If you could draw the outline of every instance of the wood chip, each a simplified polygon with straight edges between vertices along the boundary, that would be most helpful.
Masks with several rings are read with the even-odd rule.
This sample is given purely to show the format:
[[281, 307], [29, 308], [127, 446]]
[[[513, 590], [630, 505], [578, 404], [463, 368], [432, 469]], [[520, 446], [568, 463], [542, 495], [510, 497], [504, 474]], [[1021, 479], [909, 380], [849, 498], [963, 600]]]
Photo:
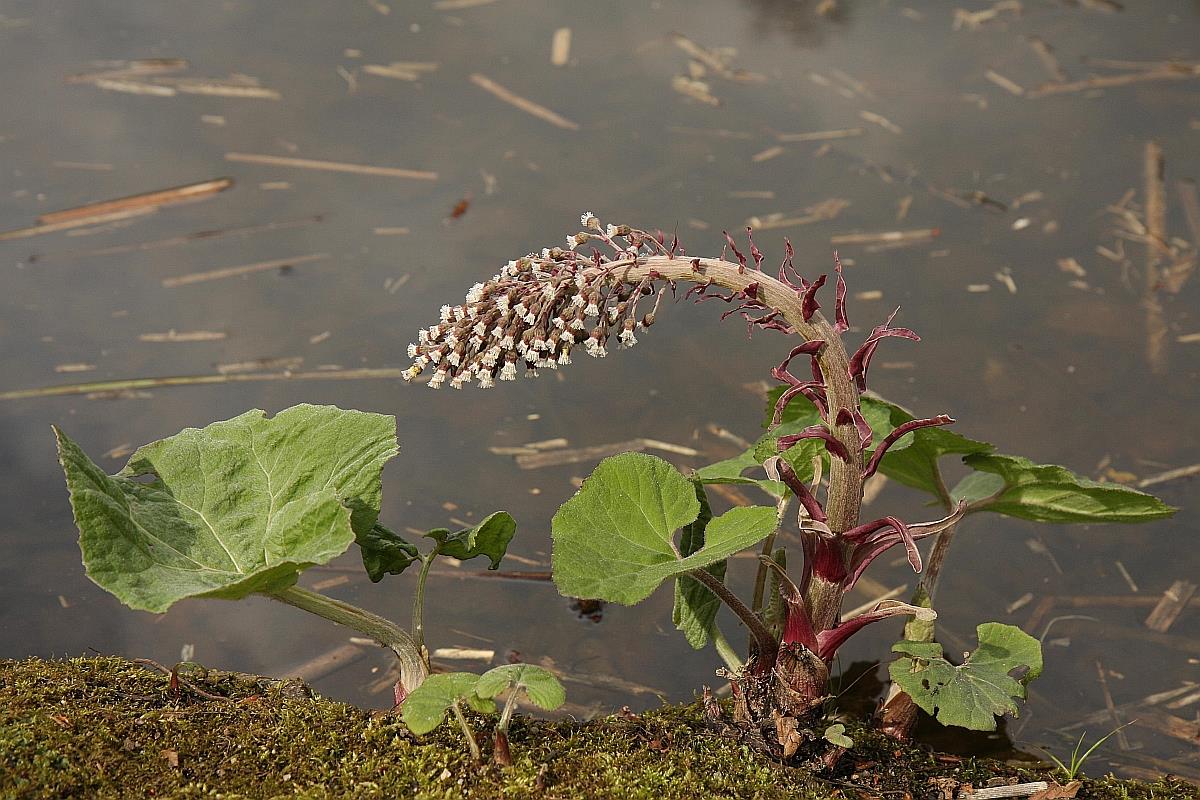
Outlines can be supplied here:
[[1126, 582], [1132, 592], [1136, 593], [1140, 591], [1138, 586], [1124, 565], [1120, 560], [1116, 560], [1114, 564], [1118, 572]]
[[312, 586], [313, 591], [322, 591], [349, 583], [350, 579], [348, 575], [342, 574], [315, 582]]
[[285, 157], [262, 154], [234, 153], [225, 153], [226, 161], [339, 172], [377, 176], [404, 178], [434, 181], [439, 177], [436, 172], [389, 167], [384, 167], [301, 158]]
[[677, 75], [672, 78], [671, 87], [677, 92], [699, 102], [715, 107], [720, 106], [722, 101], [711, 93], [711, 87], [707, 82], [681, 75]]
[[1014, 81], [992, 69], [985, 70], [985, 77], [990, 81], [1011, 94], [1019, 97], [1025, 95], [1025, 89]]
[[751, 161], [755, 163], [760, 163], [777, 157], [785, 152], [785, 148], [778, 146], [773, 146], [751, 155]]
[[570, 59], [570, 54], [572, 34], [571, 28], [567, 27], [563, 27], [555, 30], [551, 43], [551, 65], [560, 67], [567, 65]]
[[362, 67], [363, 72], [370, 75], [408, 81], [418, 81], [425, 75], [438, 69], [439, 64], [435, 62], [392, 62], [387, 65], [381, 65], [369, 64]]
[[531, 115], [562, 129], [575, 131], [581, 128], [578, 124], [535, 102], [514, 93], [510, 90], [487, 77], [479, 73], [472, 73], [470, 77], [471, 82], [503, 101]]
[[776, 139], [780, 142], [793, 142], [824, 141], [861, 136], [865, 131], [861, 128], [842, 129], [799, 133], [782, 133], [776, 134]]
[[1059, 259], [1056, 261], [1060, 271], [1080, 277], [1086, 277], [1087, 273], [1086, 269], [1073, 257]]
[[1011, 614], [1023, 607], [1034, 599], [1034, 595], [1031, 593], [1026, 593], [1006, 606], [1006, 613]]
[[397, 226], [395, 227], [377, 227], [373, 228], [373, 234], [384, 236], [407, 235], [410, 233], [409, 227]]
[[1063, 83], [1067, 81], [1067, 76], [1054, 53], [1053, 48], [1043, 40], [1035, 36], [1029, 39], [1030, 45], [1047, 71], [1055, 82]]
[[936, 228], [926, 229], [902, 230], [873, 233], [863, 233], [843, 234], [832, 236], [830, 240], [831, 244], [835, 245], [867, 244], [922, 241], [935, 238], [940, 234], [940, 230]]
[[1166, 591], [1145, 621], [1145, 626], [1160, 633], [1166, 633], [1186, 607], [1197, 591], [1197, 584], [1184, 580], [1176, 580]]
[[873, 123], [895, 134], [902, 134], [903, 130], [897, 125], [881, 115], [867, 110], [863, 110], [859, 112], [859, 117], [865, 121]]
[[453, 660], [462, 660], [479, 661], [485, 663], [491, 663], [495, 657], [495, 651], [491, 649], [476, 649], [452, 647], [435, 648], [431, 654], [433, 658], [441, 658]]
[[228, 336], [224, 331], [202, 331], [180, 332], [172, 329], [166, 332], [156, 333], [144, 333], [139, 335], [139, 341], [148, 342], [202, 342], [222, 340]]

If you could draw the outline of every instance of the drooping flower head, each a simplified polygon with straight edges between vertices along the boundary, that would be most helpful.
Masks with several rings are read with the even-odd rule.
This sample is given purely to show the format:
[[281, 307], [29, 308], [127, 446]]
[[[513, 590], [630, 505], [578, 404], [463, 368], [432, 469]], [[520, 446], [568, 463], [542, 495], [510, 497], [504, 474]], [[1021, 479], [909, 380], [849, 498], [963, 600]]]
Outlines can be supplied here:
[[[439, 322], [418, 332], [418, 340], [407, 347], [413, 365], [403, 375], [409, 381], [430, 370], [429, 386], [435, 389], [448, 382], [455, 389], [474, 379], [480, 388], [491, 388], [496, 381], [515, 380], [520, 370], [528, 376], [569, 364], [578, 347], [592, 357], [604, 357], [613, 338], [622, 349], [637, 344], [637, 332], [652, 325], [666, 285], [653, 273], [632, 282], [621, 272], [640, 256], [668, 251], [661, 239], [623, 225], [602, 227], [598, 218], [589, 212], [580, 217], [584, 230], [567, 237], [567, 248], [549, 248], [509, 262], [492, 278], [471, 288], [462, 304], [442, 307]], [[588, 256], [579, 249], [592, 242], [605, 246], [610, 254], [594, 249]]]

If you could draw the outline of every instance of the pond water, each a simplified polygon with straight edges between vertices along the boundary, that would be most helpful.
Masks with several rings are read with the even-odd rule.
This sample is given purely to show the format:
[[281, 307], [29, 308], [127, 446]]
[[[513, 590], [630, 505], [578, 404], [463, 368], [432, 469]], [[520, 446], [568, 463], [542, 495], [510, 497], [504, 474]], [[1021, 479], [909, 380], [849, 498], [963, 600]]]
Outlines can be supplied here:
[[[1110, 0], [940, 3], [713, 0], [574, 4], [377, 0], [345, 3], [6, 3], [0, 16], [0, 230], [25, 229], [46, 212], [227, 176], [235, 186], [200, 202], [0, 243], [0, 348], [5, 366], [0, 404], [0, 656], [71, 656], [96, 651], [175, 662], [186, 649], [201, 663], [275, 675], [347, 644], [346, 632], [265, 600], [183, 602], [161, 617], [129, 611], [85, 578], [49, 426], [57, 423], [115, 473], [133, 446], [255, 407], [275, 411], [303, 401], [396, 414], [402, 453], [384, 472], [384, 522], [395, 529], [452, 526], [507, 508], [521, 525], [508, 569], [548, 570], [550, 517], [592, 463], [524, 470], [491, 449], [563, 437], [574, 448], [647, 437], [700, 451], [698, 457], [661, 453], [681, 466], [698, 466], [736, 451], [714, 428], [754, 440], [763, 413], [759, 387], [788, 344], [719, 320], [716, 307], [670, 304], [636, 350], [488, 391], [430, 392], [379, 373], [317, 381], [337, 371], [402, 368], [416, 330], [509, 258], [561, 241], [586, 209], [609, 221], [676, 230], [692, 254], [719, 254], [722, 228], [783, 219], [756, 240], [775, 259], [789, 236], [805, 273], [828, 272], [836, 236], [906, 231], [900, 239], [842, 243], [853, 324], [867, 331], [897, 305], [924, 342], [884, 343], [872, 388], [924, 414], [952, 413], [961, 433], [1092, 476], [1133, 481], [1200, 461], [1198, 280], [1186, 280], [1200, 234], [1193, 179], [1200, 177], [1200, 5], [1179, 1], [1118, 5]], [[1199, 709], [1200, 614], [1194, 601], [1163, 634], [1143, 622], [1171, 584], [1200, 575], [1195, 483], [1181, 478], [1152, 488], [1182, 511], [1172, 520], [1144, 526], [1039, 526], [999, 517], [972, 518], [958, 538], [938, 598], [944, 642], [969, 648], [979, 621], [1010, 621], [1046, 637], [1046, 670], [1025, 713], [995, 737], [940, 733], [939, 746], [998, 752], [1041, 744], [1060, 754], [1084, 727], [1092, 738], [1116, 727], [1105, 694], [1134, 725], [1104, 747], [1089, 770], [1200, 777], [1200, 751], [1184, 738]], [[671, 626], [668, 590], [635, 608], [603, 607], [600, 622], [581, 616], [545, 582], [478, 578], [472, 563], [430, 580], [431, 645], [476, 648], [552, 662], [581, 680], [567, 686], [575, 714], [689, 699], [714, 678], [715, 654], [691, 651]], [[353, 551], [303, 582], [397, 619], [407, 619], [413, 576], [369, 584]], [[1151, 140], [1163, 148], [1169, 275], [1147, 294], [1145, 150]], [[386, 655], [366, 648], [354, 662], [314, 681], [327, 694], [377, 708], [389, 704]], [[262, 375], [295, 377], [26, 397], [11, 392], [82, 382], [173, 376]], [[916, 520], [931, 514], [911, 492], [889, 484], [868, 508]], [[844, 649], [846, 662], [880, 658], [899, 629], [880, 625]], [[437, 173], [348, 172], [269, 163], [273, 156]], [[867, 590], [915, 584], [905, 564], [880, 562]], [[186, 59], [142, 76], [93, 77], [135, 59]], [[483, 88], [488, 80], [559, 115], [552, 123]], [[562, 27], [571, 31], [566, 64], [551, 64], [551, 41]], [[753, 560], [734, 561], [733, 583], [749, 581]], [[1183, 688], [1149, 711], [1142, 698]]]

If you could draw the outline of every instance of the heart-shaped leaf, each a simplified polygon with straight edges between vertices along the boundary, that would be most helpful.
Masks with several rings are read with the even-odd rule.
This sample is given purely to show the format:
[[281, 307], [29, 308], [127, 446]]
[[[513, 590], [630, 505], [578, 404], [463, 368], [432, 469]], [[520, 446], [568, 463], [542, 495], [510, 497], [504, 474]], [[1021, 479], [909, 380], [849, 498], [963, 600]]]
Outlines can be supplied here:
[[[977, 454], [965, 457], [964, 462], [973, 469], [998, 476], [1002, 481], [1002, 488], [991, 499], [983, 502], [981, 509], [1033, 521], [1062, 523], [1113, 522], [1134, 523], [1170, 517], [1178, 510], [1152, 496], [1128, 487], [1113, 483], [1102, 483], [1085, 479], [1060, 466], [1052, 465], [1039, 465], [1023, 457], [995, 454]], [[962, 490], [962, 483], [955, 490]]]
[[[890, 677], [924, 710], [943, 724], [985, 731], [995, 730], [997, 716], [1018, 713], [1019, 709], [1014, 700], [1025, 698], [1025, 686], [1040, 674], [1042, 667], [1041, 642], [1014, 626], [986, 622], [976, 627], [980, 646], [958, 667], [943, 658], [941, 647], [938, 643], [901, 641], [892, 646], [894, 651], [906, 654], [889, 665]], [[1026, 669], [1025, 674], [1018, 680], [1009, 674], [1018, 669]]]
[[471, 673], [459, 672], [435, 674], [429, 676], [404, 699], [402, 706], [402, 720], [412, 733], [419, 736], [436, 729], [444, 719], [446, 713], [456, 701], [465, 701], [473, 709], [482, 713], [490, 713], [495, 711], [494, 701], [476, 696], [476, 688], [481, 676]]
[[692, 483], [663, 459], [641, 453], [626, 453], [603, 460], [575, 496], [562, 505], [552, 520], [554, 581], [562, 594], [575, 597], [595, 598], [631, 605], [649, 596], [662, 581], [713, 564], [761, 541], [774, 529], [775, 509], [767, 507], [740, 507], [710, 521], [705, 531], [705, 546], [685, 557], [678, 552], [673, 539], [675, 531], [697, 519], [701, 509]]
[[382, 465], [397, 453], [394, 417], [322, 406], [299, 405], [270, 418], [257, 410], [199, 429], [189, 429], [138, 449], [121, 472], [110, 477], [61, 431], [55, 429], [85, 564], [90, 578], [132, 608], [161, 612], [180, 599], [196, 596], [236, 599], [258, 591], [271, 591], [291, 586], [304, 568], [325, 563], [344, 552], [357, 537], [369, 535], [379, 513]]
[[562, 705], [566, 700], [565, 690], [554, 674], [543, 668], [528, 664], [511, 664], [494, 668], [481, 675], [474, 689], [476, 696], [489, 701], [510, 688], [519, 691], [524, 691], [533, 703], [544, 710], [553, 710]]

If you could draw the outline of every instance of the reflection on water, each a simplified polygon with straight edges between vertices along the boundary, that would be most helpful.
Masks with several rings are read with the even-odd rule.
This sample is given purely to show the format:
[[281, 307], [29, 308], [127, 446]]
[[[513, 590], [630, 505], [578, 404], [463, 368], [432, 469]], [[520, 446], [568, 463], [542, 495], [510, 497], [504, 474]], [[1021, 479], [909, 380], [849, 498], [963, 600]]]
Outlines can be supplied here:
[[[691, 252], [718, 252], [721, 231], [760, 218], [760, 244], [775, 258], [787, 234], [809, 273], [828, 269], [832, 237], [902, 231], [897, 237], [838, 239], [851, 286], [851, 322], [869, 327], [896, 305], [925, 342], [890, 344], [877, 363], [876, 389], [922, 413], [952, 412], [966, 435], [1108, 479], [1134, 479], [1198, 461], [1196, 282], [1187, 279], [1200, 223], [1188, 206], [1200, 168], [1196, 5], [1178, 1], [1104, 14], [1097, 4], [972, 4], [667, 2], [538, 7], [500, 0], [466, 7], [407, 4], [15, 4], [0, 19], [1, 162], [0, 229], [26, 228], [47, 212], [228, 175], [236, 186], [205, 201], [1, 244], [3, 390], [136, 377], [400, 368], [414, 331], [502, 261], [561, 239], [581, 210], [678, 231]], [[345, 645], [345, 633], [267, 601], [184, 603], [159, 619], [125, 610], [84, 578], [48, 425], [57, 423], [116, 471], [131, 446], [257, 406], [274, 411], [300, 401], [397, 414], [403, 453], [385, 472], [385, 524], [422, 529], [472, 520], [503, 507], [521, 523], [511, 569], [547, 570], [549, 517], [590, 463], [526, 470], [488, 449], [562, 437], [578, 447], [650, 437], [701, 451], [673, 461], [691, 467], [735, 452], [713, 426], [754, 439], [761, 409], [751, 386], [779, 359], [782, 341], [719, 323], [713, 310], [671, 306], [637, 351], [489, 392], [430, 393], [389, 379], [242, 382], [0, 401], [5, 531], [0, 548], [0, 655], [72, 655], [93, 649], [172, 661], [188, 645], [201, 662], [274, 674]], [[1183, 510], [1175, 520], [1136, 528], [1035, 526], [1004, 519], [972, 519], [944, 577], [939, 610], [950, 649], [970, 648], [977, 622], [996, 618], [1047, 630], [1047, 666], [1026, 714], [1005, 728], [1016, 743], [1063, 747], [1082, 719], [1090, 735], [1110, 730], [1104, 687], [1125, 720], [1148, 695], [1184, 688], [1104, 751], [1102, 769], [1200, 775], [1194, 747], [1170, 736], [1162, 716], [1194, 718], [1200, 677], [1200, 616], [1192, 605], [1161, 635], [1142, 622], [1171, 583], [1199, 573], [1191, 483], [1177, 480], [1155, 488]], [[549, 660], [589, 682], [569, 686], [580, 709], [653, 704], [655, 691], [678, 701], [714, 679], [712, 653], [693, 653], [670, 627], [667, 592], [634, 609], [608, 605], [599, 624], [581, 619], [548, 583], [470, 577], [431, 580], [432, 643]], [[1143, 150], [1151, 138], [1162, 144], [1166, 167], [1165, 239], [1159, 252], [1165, 371], [1147, 364]], [[369, 585], [351, 554], [305, 580], [399, 620], [407, 615], [410, 576]], [[372, 650], [317, 682], [323, 691], [366, 705], [387, 704], [386, 658]], [[185, 71], [79, 82], [69, 77], [119, 67], [115, 60], [185, 58]], [[475, 74], [578, 125], [571, 131], [483, 89]], [[889, 486], [871, 507], [920, 519], [920, 500]], [[847, 659], [878, 658], [897, 631], [880, 629], [854, 640]], [[277, 162], [280, 158], [437, 173], [436, 180]], [[873, 571], [878, 592], [914, 581], [900, 562]], [[574, 31], [567, 65], [550, 65], [550, 39], [563, 26]], [[1040, 85], [1096, 77], [1100, 87], [1037, 95]], [[747, 581], [753, 560], [734, 560], [732, 581]]]

